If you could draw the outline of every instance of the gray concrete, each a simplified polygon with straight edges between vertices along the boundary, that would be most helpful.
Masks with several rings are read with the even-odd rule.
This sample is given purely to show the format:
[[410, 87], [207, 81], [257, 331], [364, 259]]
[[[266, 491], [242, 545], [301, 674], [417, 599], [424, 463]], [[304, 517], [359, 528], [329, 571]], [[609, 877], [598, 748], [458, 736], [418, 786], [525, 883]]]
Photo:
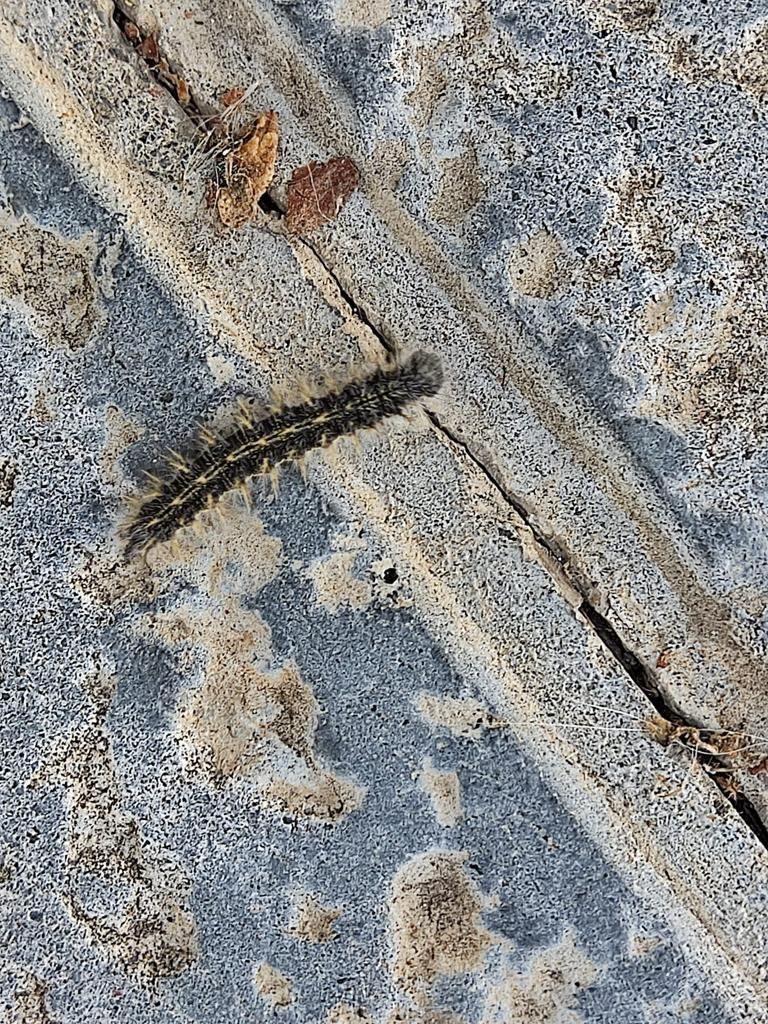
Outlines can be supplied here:
[[[297, 164], [348, 153], [363, 167], [363, 186], [335, 223], [306, 240], [288, 238], [267, 215], [242, 232], [217, 233], [189, 159], [191, 124], [119, 36], [109, 3], [27, 4], [0, 17], [0, 312], [4, 322], [0, 465], [3, 751], [0, 784], [0, 1000], [9, 1021], [291, 1021], [351, 1024], [758, 1022], [766, 1018], [768, 854], [703, 768], [692, 732], [663, 747], [656, 713], [578, 609], [589, 599], [689, 722], [722, 731], [711, 738], [733, 783], [763, 812], [763, 721], [765, 552], [764, 333], [763, 67], [757, 3], [693, 27], [684, 10], [599, 2], [401, 10], [387, 2], [258, 6], [157, 3], [134, 8], [203, 102], [231, 86], [256, 84], [259, 110], [273, 105], [282, 120], [276, 199]], [[114, 529], [138, 477], [201, 416], [305, 375], [381, 357], [375, 326], [405, 349], [421, 344], [441, 354], [449, 378], [433, 424], [392, 425], [363, 444], [286, 474], [277, 497], [256, 483], [250, 511], [237, 499], [180, 546], [122, 566]], [[334, 274], [368, 317], [345, 303]]]

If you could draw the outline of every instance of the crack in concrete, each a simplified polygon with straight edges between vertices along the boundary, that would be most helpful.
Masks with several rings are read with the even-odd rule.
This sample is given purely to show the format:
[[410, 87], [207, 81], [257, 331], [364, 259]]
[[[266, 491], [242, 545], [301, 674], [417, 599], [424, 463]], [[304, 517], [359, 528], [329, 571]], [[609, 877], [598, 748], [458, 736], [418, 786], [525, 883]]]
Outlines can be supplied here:
[[[653, 672], [624, 642], [609, 621], [588, 598], [585, 585], [568, 570], [569, 557], [559, 545], [551, 543], [536, 525], [535, 518], [522, 498], [512, 493], [474, 451], [469, 443], [463, 440], [440, 420], [436, 413], [429, 411], [427, 415], [433, 426], [452, 446], [462, 451], [464, 455], [487, 480], [502, 499], [514, 512], [528, 530], [539, 555], [540, 564], [549, 575], [553, 577], [553, 565], [567, 587], [577, 593], [581, 600], [574, 610], [582, 622], [590, 628], [624, 673], [643, 694], [660, 717], [671, 726], [689, 728], [705, 737], [714, 734], [675, 708], [664, 694]], [[710, 751], [699, 749], [695, 755], [707, 775], [764, 847], [768, 848], [768, 829], [751, 801], [740, 790], [733, 771], [726, 758]], [[363, 307], [344, 286], [339, 278], [308, 239], [301, 239], [333, 282], [350, 313], [366, 326], [390, 355], [397, 355], [398, 348], [370, 318]], [[282, 212], [278, 204], [271, 198], [264, 212]]]

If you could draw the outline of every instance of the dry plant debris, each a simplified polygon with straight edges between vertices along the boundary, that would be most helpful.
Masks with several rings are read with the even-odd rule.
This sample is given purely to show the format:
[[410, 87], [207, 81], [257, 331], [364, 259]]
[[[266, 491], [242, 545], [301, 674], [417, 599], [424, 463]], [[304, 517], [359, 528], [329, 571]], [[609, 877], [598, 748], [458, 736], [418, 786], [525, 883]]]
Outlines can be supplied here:
[[141, 28], [123, 13], [118, 10], [116, 20], [125, 37], [133, 46], [137, 53], [147, 65], [151, 73], [162, 86], [172, 93], [183, 108], [187, 109], [192, 104], [189, 89], [185, 80], [173, 72], [161, 51], [156, 38], [153, 34], [146, 34], [142, 32]]
[[350, 159], [338, 156], [324, 163], [312, 161], [294, 171], [287, 190], [286, 228], [290, 233], [304, 234], [315, 230], [335, 218], [348, 198], [358, 187], [360, 177], [358, 169]]
[[259, 115], [254, 126], [233, 146], [220, 155], [217, 170], [217, 179], [213, 184], [216, 208], [221, 221], [226, 227], [238, 228], [254, 218], [258, 202], [269, 186], [274, 176], [279, 142], [278, 119], [276, 111], [268, 111]]
[[[192, 98], [186, 80], [174, 72], [161, 50], [155, 34], [145, 32], [119, 6], [115, 11], [115, 20], [124, 35], [147, 66], [157, 83], [172, 94], [204, 136], [192, 155], [191, 165], [212, 164], [213, 168], [206, 191], [207, 206], [215, 208], [224, 227], [238, 229], [256, 217], [259, 201], [272, 183], [275, 173], [279, 140], [278, 115], [273, 109], [259, 114], [245, 126], [241, 128], [243, 108], [251, 90], [236, 86], [229, 89], [219, 98], [224, 111], [207, 117]], [[306, 234], [332, 221], [359, 184], [360, 176], [358, 168], [348, 157], [335, 157], [324, 163], [312, 161], [294, 170], [287, 188], [285, 226], [289, 233]]]

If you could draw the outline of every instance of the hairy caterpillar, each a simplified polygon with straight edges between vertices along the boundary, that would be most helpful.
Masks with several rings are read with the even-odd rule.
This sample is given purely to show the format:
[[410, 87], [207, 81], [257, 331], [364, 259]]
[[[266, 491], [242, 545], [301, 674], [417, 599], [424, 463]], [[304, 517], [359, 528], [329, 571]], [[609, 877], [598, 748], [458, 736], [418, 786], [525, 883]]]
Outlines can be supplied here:
[[243, 407], [230, 431], [217, 435], [204, 427], [193, 450], [185, 456], [173, 451], [166, 460], [170, 472], [167, 478], [147, 474], [153, 490], [138, 499], [135, 511], [123, 530], [126, 555], [146, 551], [154, 545], [170, 539], [180, 529], [191, 524], [201, 511], [213, 506], [222, 495], [235, 488], [243, 489], [250, 477], [273, 473], [282, 462], [299, 462], [309, 451], [330, 445], [340, 437], [377, 426], [384, 419], [402, 414], [407, 407], [437, 393], [444, 381], [440, 362], [435, 355], [418, 351], [403, 363], [376, 369], [363, 378], [349, 381], [326, 393], [283, 408], [271, 410], [259, 417]]

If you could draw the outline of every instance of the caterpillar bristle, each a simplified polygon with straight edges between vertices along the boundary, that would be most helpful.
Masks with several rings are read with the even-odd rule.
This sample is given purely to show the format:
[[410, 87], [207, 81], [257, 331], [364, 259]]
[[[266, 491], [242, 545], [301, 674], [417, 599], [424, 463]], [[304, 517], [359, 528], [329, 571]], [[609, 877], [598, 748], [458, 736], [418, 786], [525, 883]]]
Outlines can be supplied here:
[[254, 417], [250, 406], [244, 400], [239, 399], [236, 413], [234, 418], [239, 427], [244, 430], [252, 430], [254, 423]]
[[268, 413], [278, 414], [282, 413], [288, 404], [286, 390], [273, 386], [270, 390], [269, 396], [268, 409]]
[[202, 425], [198, 431], [198, 439], [206, 446], [213, 446], [219, 439], [219, 435], [206, 425]]
[[317, 393], [307, 382], [299, 388], [300, 398], [290, 398], [282, 390], [273, 390], [270, 407], [258, 411], [241, 399], [233, 426], [218, 432], [203, 424], [197, 431], [197, 445], [187, 456], [171, 449], [164, 460], [171, 472], [165, 477], [145, 470], [144, 476], [150, 487], [132, 506], [130, 519], [122, 533], [126, 543], [126, 555], [148, 551], [153, 545], [170, 540], [182, 529], [190, 525], [195, 532], [203, 528], [201, 517], [205, 511], [215, 509], [220, 498], [229, 491], [237, 490], [250, 510], [249, 478], [258, 475], [269, 477], [274, 495], [278, 494], [280, 465], [294, 461], [306, 479], [306, 459], [311, 451], [325, 447], [329, 460], [336, 461], [339, 439], [349, 438], [359, 448], [361, 434], [381, 429], [383, 421], [399, 417], [415, 423], [419, 417], [408, 415], [408, 410], [436, 394], [442, 385], [443, 375], [439, 359], [434, 354], [418, 351], [403, 361], [374, 367], [365, 374], [352, 375], [345, 381], [326, 379], [325, 392]]
[[249, 513], [251, 512], [252, 508], [250, 489], [245, 482], [241, 482], [237, 487], [238, 492]]
[[178, 473], [187, 473], [190, 468], [189, 462], [182, 454], [170, 448], [164, 457], [164, 462]]

